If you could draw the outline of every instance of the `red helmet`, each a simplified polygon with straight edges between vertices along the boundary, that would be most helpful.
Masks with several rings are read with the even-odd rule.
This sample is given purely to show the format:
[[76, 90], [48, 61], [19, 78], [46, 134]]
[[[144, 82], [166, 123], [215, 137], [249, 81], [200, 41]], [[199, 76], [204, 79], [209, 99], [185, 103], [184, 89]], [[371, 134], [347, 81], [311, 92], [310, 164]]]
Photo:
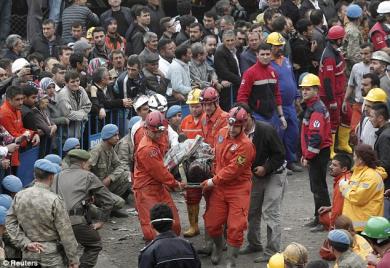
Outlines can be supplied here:
[[334, 25], [336, 26], [331, 27], [328, 32], [327, 38], [330, 40], [335, 40], [344, 38], [345, 34], [345, 32], [344, 27], [338, 25]]
[[167, 127], [166, 119], [162, 113], [158, 111], [153, 111], [148, 114], [145, 121], [145, 127], [150, 130], [154, 132], [158, 132], [165, 131]]
[[219, 98], [219, 95], [216, 89], [212, 87], [207, 87], [201, 92], [200, 101], [203, 104], [207, 103], [211, 103], [218, 102]]
[[229, 112], [229, 116], [228, 121], [229, 125], [238, 126], [244, 126], [246, 123], [248, 118], [248, 114], [245, 109], [239, 106], [237, 107], [233, 107]]

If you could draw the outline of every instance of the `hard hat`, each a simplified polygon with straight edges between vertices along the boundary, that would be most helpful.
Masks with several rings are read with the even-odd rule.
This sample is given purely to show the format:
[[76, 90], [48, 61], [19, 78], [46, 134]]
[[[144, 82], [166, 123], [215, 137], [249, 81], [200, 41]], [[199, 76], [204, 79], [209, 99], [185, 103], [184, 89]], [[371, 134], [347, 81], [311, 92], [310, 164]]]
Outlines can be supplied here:
[[19, 58], [15, 60], [12, 64], [12, 65], [11, 69], [13, 74], [17, 73], [18, 72], [24, 67], [28, 66], [31, 64], [24, 58]]
[[347, 17], [352, 18], [359, 18], [362, 14], [362, 9], [359, 5], [355, 4], [350, 4], [347, 8], [346, 13]]
[[16, 193], [23, 189], [23, 185], [20, 179], [14, 175], [9, 175], [5, 177], [4, 177], [2, 181], [2, 185], [4, 189], [12, 193]]
[[148, 103], [150, 110], [153, 111], [166, 112], [168, 107], [167, 99], [162, 95], [157, 93], [149, 97]]
[[245, 109], [239, 106], [237, 107], [233, 107], [229, 112], [229, 116], [228, 121], [229, 125], [236, 126], [242, 126], [246, 124], [248, 118], [248, 114]]
[[199, 89], [198, 88], [191, 90], [188, 94], [186, 104], [198, 104], [200, 103], [200, 99], [201, 93], [202, 91]]
[[303, 77], [303, 78], [299, 86], [302, 87], [320, 86], [320, 81], [319, 77], [313, 74], [309, 73]]
[[145, 122], [145, 127], [150, 130], [154, 132], [161, 132], [165, 130], [167, 125], [166, 120], [164, 116], [161, 112], [157, 111], [153, 111], [147, 115]]
[[377, 60], [382, 61], [388, 64], [390, 64], [390, 57], [386, 52], [382, 51], [377, 51], [373, 52], [373, 53], [371, 57], [371, 60]]
[[88, 39], [92, 39], [93, 38], [92, 33], [94, 31], [95, 27], [91, 27], [87, 30], [86, 37]]
[[211, 103], [218, 102], [219, 98], [219, 97], [218, 93], [216, 89], [212, 87], [207, 87], [201, 92], [200, 101], [203, 104], [207, 103]]
[[285, 268], [284, 257], [282, 253], [277, 253], [272, 256], [271, 257], [268, 262], [267, 267], [268, 268]]
[[385, 1], [381, 2], [378, 6], [377, 11], [378, 14], [383, 14], [390, 13], [390, 1]]
[[372, 217], [368, 220], [366, 225], [362, 233], [361, 234], [367, 237], [377, 239], [386, 239], [390, 237], [390, 225], [389, 221], [385, 218], [384, 217], [376, 216], [377, 217]]
[[372, 102], [379, 102], [386, 103], [387, 101], [387, 94], [383, 89], [379, 88], [374, 88], [370, 90], [369, 90], [368, 94], [363, 98], [366, 100]]
[[8, 210], [10, 207], [12, 203], [12, 199], [11, 196], [10, 196], [6, 194], [0, 194], [0, 206], [4, 207]]
[[293, 242], [287, 246], [283, 252], [283, 255], [286, 262], [293, 265], [303, 265], [307, 263], [308, 259], [308, 252], [306, 248], [302, 245], [298, 243]]
[[266, 43], [277, 46], [280, 46], [285, 44], [285, 39], [280, 33], [276, 32], [273, 32], [269, 34], [266, 40]]
[[328, 32], [327, 37], [330, 40], [335, 40], [344, 38], [345, 34], [345, 32], [344, 27], [337, 25], [335, 25], [330, 28]]
[[255, 19], [256, 20], [254, 20], [251, 22], [255, 24], [256, 23], [262, 25], [264, 25], [264, 13], [260, 13], [262, 14], [257, 15]]
[[142, 106], [146, 104], [148, 104], [149, 98], [149, 97], [145, 95], [142, 95], [138, 96], [134, 102], [133, 107], [136, 112], [141, 106]]

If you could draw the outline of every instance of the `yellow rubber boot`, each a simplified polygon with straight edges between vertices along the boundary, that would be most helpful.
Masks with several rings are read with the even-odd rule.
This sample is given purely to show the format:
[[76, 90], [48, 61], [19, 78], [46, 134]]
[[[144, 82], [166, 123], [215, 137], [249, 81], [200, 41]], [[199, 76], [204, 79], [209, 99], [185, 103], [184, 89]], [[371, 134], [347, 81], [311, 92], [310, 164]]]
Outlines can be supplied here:
[[349, 144], [350, 129], [349, 127], [339, 126], [338, 131], [338, 150], [345, 152], [349, 154], [352, 154], [352, 149]]
[[199, 232], [198, 220], [199, 208], [199, 204], [195, 204], [197, 205], [187, 205], [188, 216], [190, 224], [190, 226], [188, 230], [183, 233], [184, 237], [192, 237], [197, 235], [201, 232]]
[[335, 155], [334, 148], [335, 143], [336, 139], [336, 134], [332, 134], [332, 138], [333, 142], [331, 146], [330, 147], [330, 159], [333, 159]]

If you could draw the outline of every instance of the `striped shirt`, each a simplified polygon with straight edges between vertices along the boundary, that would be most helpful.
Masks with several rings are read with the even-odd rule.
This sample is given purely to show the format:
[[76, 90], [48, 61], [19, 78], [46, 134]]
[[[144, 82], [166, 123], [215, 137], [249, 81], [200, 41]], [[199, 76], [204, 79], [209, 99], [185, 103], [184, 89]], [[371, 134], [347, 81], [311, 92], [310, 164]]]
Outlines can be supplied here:
[[70, 6], [63, 11], [62, 20], [62, 37], [65, 42], [72, 42], [72, 37], [71, 30], [72, 24], [76, 22], [80, 22], [83, 27], [84, 31], [89, 24], [95, 25], [99, 24], [99, 17], [91, 11], [88, 7], [84, 6], [76, 5], [75, 4]]

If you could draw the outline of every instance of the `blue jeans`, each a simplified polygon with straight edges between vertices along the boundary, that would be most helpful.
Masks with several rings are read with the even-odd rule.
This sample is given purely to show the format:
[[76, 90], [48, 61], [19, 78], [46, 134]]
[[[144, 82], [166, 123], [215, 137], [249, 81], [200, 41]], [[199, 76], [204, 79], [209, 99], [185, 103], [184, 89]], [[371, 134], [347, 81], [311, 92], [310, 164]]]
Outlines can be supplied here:
[[269, 123], [270, 124], [274, 127], [277, 132], [279, 137], [282, 139], [282, 130], [280, 120], [276, 112], [275, 111], [271, 118], [267, 118], [261, 115], [254, 112], [253, 115], [256, 120]]
[[63, 0], [50, 0], [49, 3], [49, 19], [51, 19], [56, 23], [56, 27], [60, 21], [61, 17], [61, 12], [64, 4]]
[[298, 121], [294, 104], [293, 104], [289, 106], [283, 106], [283, 113], [285, 118], [287, 122], [287, 128], [283, 130], [281, 130], [282, 136], [282, 141], [283, 141], [286, 152], [286, 159], [288, 163], [296, 162], [297, 161], [297, 157], [296, 155], [298, 147], [297, 146], [297, 142], [299, 138], [299, 132]]
[[11, 16], [12, 0], [3, 0], [1, 1], [0, 2], [0, 43], [4, 42], [8, 35], [9, 35], [11, 22]]

